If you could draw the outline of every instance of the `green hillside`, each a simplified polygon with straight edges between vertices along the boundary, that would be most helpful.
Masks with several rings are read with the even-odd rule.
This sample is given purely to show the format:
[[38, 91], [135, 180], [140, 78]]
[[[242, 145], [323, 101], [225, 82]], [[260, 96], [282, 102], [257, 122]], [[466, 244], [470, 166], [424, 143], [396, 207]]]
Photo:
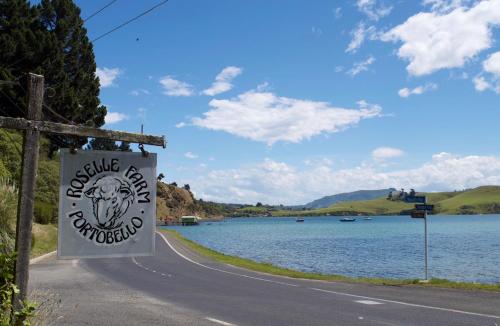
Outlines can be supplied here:
[[[483, 186], [469, 190], [456, 192], [422, 193], [418, 195], [426, 195], [428, 203], [435, 205], [435, 209], [434, 214], [451, 215], [478, 214], [496, 214], [500, 213], [500, 186]], [[371, 200], [343, 202], [335, 204], [327, 208], [310, 210], [294, 211], [282, 210], [269, 212], [274, 216], [303, 216], [326, 215], [398, 215], [407, 214], [415, 206], [412, 204], [408, 204], [401, 201], [394, 201], [388, 200], [384, 197]]]

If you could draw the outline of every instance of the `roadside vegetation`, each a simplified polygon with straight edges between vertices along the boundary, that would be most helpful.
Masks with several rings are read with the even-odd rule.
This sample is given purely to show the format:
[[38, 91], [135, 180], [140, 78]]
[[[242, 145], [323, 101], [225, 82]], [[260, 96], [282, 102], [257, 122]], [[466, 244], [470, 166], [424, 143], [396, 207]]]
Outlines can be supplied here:
[[418, 279], [406, 279], [402, 280], [396, 279], [372, 278], [357, 278], [331, 274], [310, 273], [302, 272], [290, 269], [279, 267], [269, 263], [262, 263], [251, 260], [224, 254], [208, 248], [201, 245], [184, 237], [178, 231], [161, 229], [160, 231], [172, 235], [184, 245], [195, 252], [209, 258], [222, 263], [244, 268], [258, 272], [294, 278], [353, 283], [363, 283], [379, 285], [421, 286], [451, 288], [471, 290], [484, 290], [500, 292], [500, 284], [486, 284], [462, 282], [456, 282], [443, 279], [432, 279], [427, 283], [420, 283]]

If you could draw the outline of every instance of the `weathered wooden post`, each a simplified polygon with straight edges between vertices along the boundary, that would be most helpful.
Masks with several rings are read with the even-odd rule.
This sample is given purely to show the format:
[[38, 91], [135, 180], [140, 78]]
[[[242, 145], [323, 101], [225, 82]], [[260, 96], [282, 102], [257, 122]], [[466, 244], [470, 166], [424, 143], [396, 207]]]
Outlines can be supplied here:
[[[19, 308], [20, 302], [26, 300], [29, 274], [29, 260], [31, 245], [31, 237], [34, 207], [34, 196], [36, 181], [36, 175], [38, 163], [40, 130], [34, 125], [30, 125], [24, 132], [21, 180], [19, 192], [18, 213], [16, 231], [16, 248], [17, 255], [15, 269], [15, 283], [19, 289], [19, 293], [14, 296], [14, 305]], [[41, 119], [44, 88], [44, 77], [30, 73], [28, 76], [28, 104], [27, 119], [31, 121], [40, 121]]]

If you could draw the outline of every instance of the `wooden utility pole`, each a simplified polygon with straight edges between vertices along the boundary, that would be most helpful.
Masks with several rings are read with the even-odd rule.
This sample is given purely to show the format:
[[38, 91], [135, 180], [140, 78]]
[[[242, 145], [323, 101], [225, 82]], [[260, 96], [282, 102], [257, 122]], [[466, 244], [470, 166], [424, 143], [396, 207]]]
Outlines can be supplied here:
[[19, 192], [18, 213], [16, 232], [16, 247], [17, 255], [15, 269], [15, 282], [20, 291], [14, 298], [14, 307], [20, 307], [22, 301], [26, 300], [29, 274], [29, 258], [31, 246], [31, 237], [34, 206], [36, 175], [38, 165], [39, 145], [40, 132], [87, 137], [104, 138], [117, 141], [124, 141], [134, 143], [145, 144], [166, 147], [166, 141], [164, 136], [156, 136], [101, 129], [84, 126], [57, 123], [41, 120], [44, 90], [44, 76], [29, 73], [28, 78], [28, 110], [26, 119], [22, 118], [0, 117], [0, 128], [24, 130], [21, 184]]
[[[19, 307], [21, 301], [26, 300], [29, 274], [29, 258], [31, 246], [31, 240], [32, 224], [34, 208], [34, 194], [36, 182], [36, 174], [38, 165], [39, 145], [40, 131], [36, 128], [27, 128], [24, 132], [22, 160], [22, 170], [20, 187], [19, 192], [18, 211], [16, 233], [16, 241], [15, 248], [17, 253], [15, 269], [15, 282], [19, 289], [19, 293], [13, 297], [15, 306]], [[27, 119], [33, 121], [37, 121], [41, 120], [44, 89], [44, 77], [33, 74], [29, 74], [28, 79], [28, 106]]]

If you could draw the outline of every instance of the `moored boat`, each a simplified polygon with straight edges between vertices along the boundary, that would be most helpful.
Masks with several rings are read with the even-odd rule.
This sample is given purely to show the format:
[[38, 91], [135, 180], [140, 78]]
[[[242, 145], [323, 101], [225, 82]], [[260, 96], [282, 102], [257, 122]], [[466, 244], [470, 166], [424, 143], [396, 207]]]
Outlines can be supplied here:
[[354, 218], [350, 218], [346, 217], [339, 220], [342, 222], [353, 222], [357, 220]]

